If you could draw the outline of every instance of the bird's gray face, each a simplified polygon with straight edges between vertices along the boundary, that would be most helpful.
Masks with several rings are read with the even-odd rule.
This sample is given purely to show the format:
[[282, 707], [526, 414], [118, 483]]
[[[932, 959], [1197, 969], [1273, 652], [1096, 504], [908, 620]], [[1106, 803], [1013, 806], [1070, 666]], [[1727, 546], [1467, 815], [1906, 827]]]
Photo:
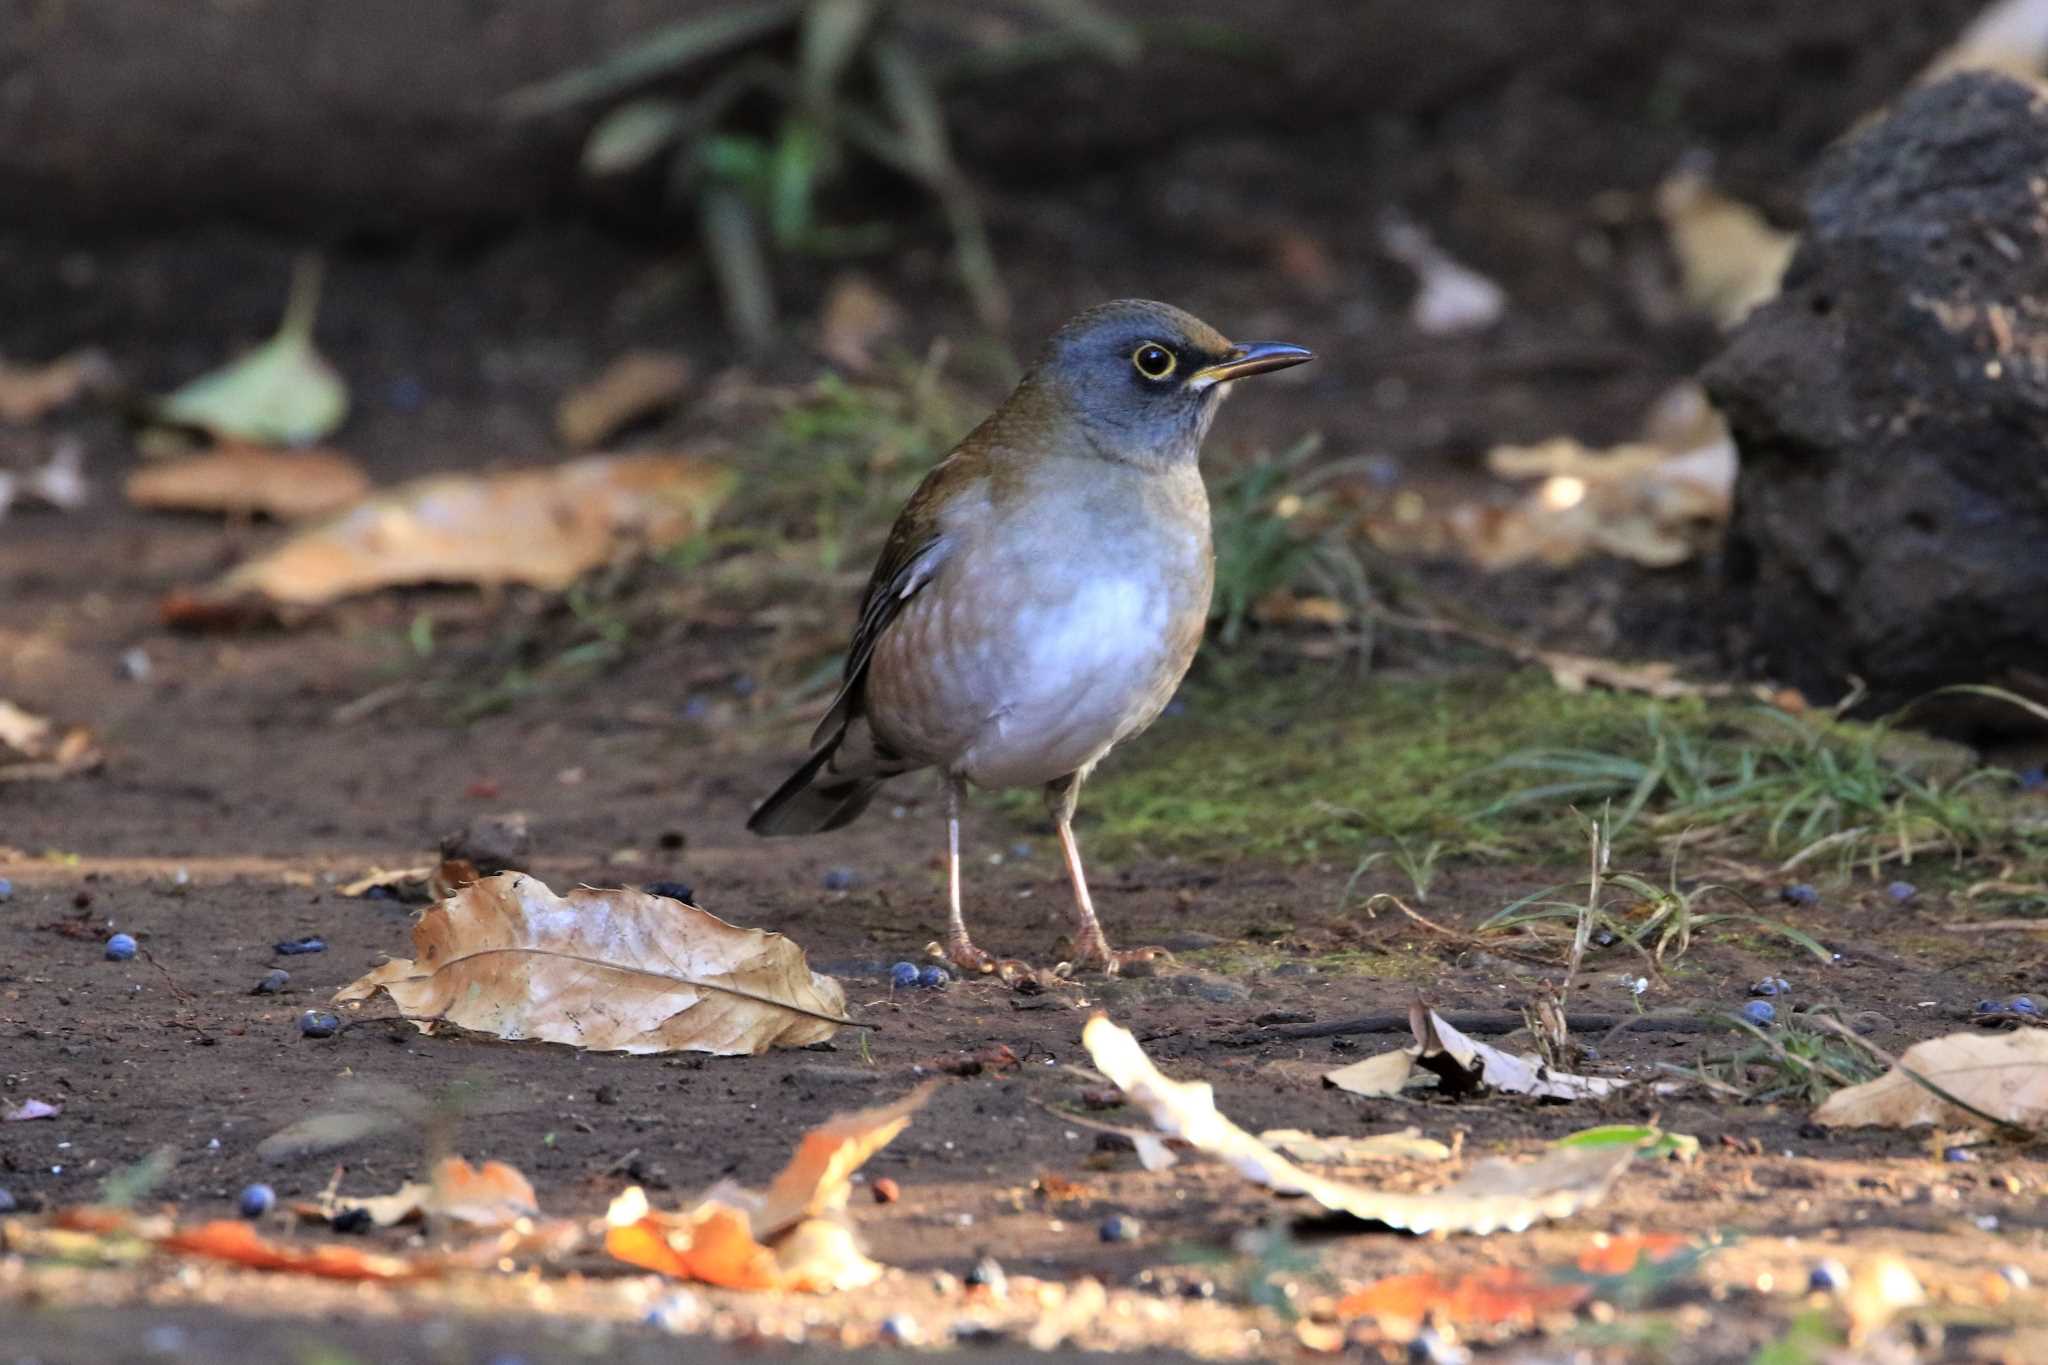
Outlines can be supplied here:
[[1102, 305], [1078, 316], [1053, 337], [1039, 363], [1040, 376], [1057, 387], [1066, 403], [1106, 456], [1152, 464], [1194, 460], [1224, 389], [1235, 379], [1299, 364], [1314, 357], [1307, 349], [1281, 343], [1234, 343], [1195, 317], [1169, 305], [1141, 299]]

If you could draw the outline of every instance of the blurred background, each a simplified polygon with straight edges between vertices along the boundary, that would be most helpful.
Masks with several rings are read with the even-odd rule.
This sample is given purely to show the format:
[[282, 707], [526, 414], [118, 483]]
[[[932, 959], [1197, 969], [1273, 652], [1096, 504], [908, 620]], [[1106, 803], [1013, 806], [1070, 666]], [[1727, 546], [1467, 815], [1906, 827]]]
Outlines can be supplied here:
[[[8, 515], [0, 533], [18, 643], [85, 601], [100, 632], [90, 665], [17, 652], [10, 686], [43, 696], [139, 674], [193, 642], [286, 625], [296, 668], [341, 706], [414, 667], [439, 675], [406, 692], [466, 720], [644, 668], [643, 692], [682, 672], [681, 704], [794, 716], [829, 682], [845, 617], [894, 509], [922, 471], [1012, 383], [1041, 337], [1078, 308], [1122, 294], [1173, 300], [1235, 335], [1299, 340], [1322, 358], [1237, 399], [1211, 446], [1221, 569], [1215, 640], [1261, 657], [1385, 667], [1465, 656], [1539, 664], [1550, 654], [1652, 665], [1591, 682], [1655, 693], [1669, 677], [1721, 679], [1798, 706], [1869, 694], [1889, 705], [1950, 681], [2038, 682], [2015, 652], [2038, 621], [2004, 613], [1989, 645], [1949, 626], [1909, 641], [1823, 584], [1869, 567], [1796, 565], [1745, 508], [1795, 506], [1776, 494], [1739, 495], [1737, 448], [1718, 409], [1739, 409], [1764, 451], [1790, 421], [1757, 394], [1785, 351], [1820, 353], [1769, 319], [1818, 167], [1932, 74], [1971, 65], [2031, 70], [2043, 44], [2039, 5], [1957, 0], [1412, 5], [1408, 3], [830, 0], [405, 3], [232, 0], [174, 6], [14, 0], [0, 8], [0, 448]], [[436, 473], [472, 505], [436, 533], [482, 561], [374, 563], [392, 548], [342, 536], [346, 568], [276, 568], [282, 524], [333, 512]], [[545, 573], [531, 568], [530, 526], [570, 519], [588, 534]], [[563, 472], [585, 451], [642, 451], [654, 464]], [[1734, 336], [1762, 335], [1757, 353], [1696, 384]], [[1774, 610], [1793, 577], [1815, 586], [1798, 615]]]

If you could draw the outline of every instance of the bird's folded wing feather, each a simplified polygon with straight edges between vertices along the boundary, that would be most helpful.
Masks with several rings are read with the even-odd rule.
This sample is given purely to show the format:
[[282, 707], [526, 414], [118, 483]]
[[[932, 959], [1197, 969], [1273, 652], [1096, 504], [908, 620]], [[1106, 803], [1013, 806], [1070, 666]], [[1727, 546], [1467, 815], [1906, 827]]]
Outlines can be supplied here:
[[878, 641], [909, 600], [930, 581], [948, 555], [949, 539], [938, 526], [936, 514], [941, 495], [962, 471], [951, 458], [933, 469], [899, 516], [868, 583], [845, 664], [842, 687], [812, 738], [813, 749], [827, 740], [860, 711], [866, 669]]

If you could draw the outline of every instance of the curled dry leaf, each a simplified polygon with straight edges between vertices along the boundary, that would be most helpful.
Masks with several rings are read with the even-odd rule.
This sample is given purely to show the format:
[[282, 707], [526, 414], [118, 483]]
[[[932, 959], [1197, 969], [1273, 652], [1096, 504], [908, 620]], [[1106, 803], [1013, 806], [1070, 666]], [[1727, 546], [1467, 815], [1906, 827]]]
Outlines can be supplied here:
[[0, 783], [56, 779], [96, 769], [104, 759], [89, 731], [79, 726], [60, 732], [53, 722], [0, 698]]
[[19, 366], [0, 361], [0, 421], [18, 424], [27, 424], [66, 406], [89, 393], [105, 391], [116, 383], [116, 372], [105, 353], [90, 349], [74, 352], [42, 365]]
[[1344, 1295], [1336, 1305], [1336, 1314], [1345, 1319], [1373, 1318], [1388, 1336], [1401, 1340], [1413, 1339], [1425, 1324], [1443, 1321], [1461, 1329], [1529, 1329], [1541, 1318], [1571, 1312], [1592, 1295], [1591, 1286], [1550, 1281], [1520, 1267], [1498, 1266], [1461, 1276], [1446, 1276], [1431, 1272], [1397, 1275], [1380, 1280]]
[[1680, 268], [1682, 285], [1688, 304], [1730, 329], [1759, 305], [1775, 297], [1797, 243], [1797, 235], [1773, 228], [1755, 208], [1716, 192], [1699, 173], [1687, 169], [1668, 178], [1658, 190], [1657, 205]]
[[508, 1039], [535, 1039], [599, 1050], [644, 1053], [684, 1050], [740, 1055], [828, 1040], [844, 1024], [844, 993], [836, 982], [810, 970], [800, 947], [780, 934], [734, 926], [695, 906], [638, 891], [577, 888], [564, 898], [525, 873], [503, 873], [470, 884], [426, 912], [412, 930], [417, 959], [388, 962], [335, 994], [336, 1002], [366, 999], [381, 989], [426, 1033], [442, 1021]]
[[642, 455], [582, 458], [562, 465], [479, 476], [453, 475], [422, 479], [363, 500], [338, 517], [302, 529], [265, 554], [233, 570], [188, 606], [166, 611], [204, 617], [206, 606], [253, 596], [278, 605], [317, 606], [351, 595], [399, 585], [434, 583], [519, 584], [558, 591], [625, 550], [670, 548], [705, 527], [733, 483], [728, 471], [687, 455]]
[[428, 1182], [407, 1182], [392, 1194], [365, 1198], [330, 1197], [311, 1207], [324, 1219], [357, 1210], [367, 1214], [376, 1226], [387, 1227], [422, 1218], [440, 1220], [477, 1230], [496, 1230], [539, 1216], [538, 1199], [528, 1179], [516, 1168], [493, 1159], [475, 1167], [459, 1156], [449, 1156], [436, 1163]]
[[806, 1134], [793, 1158], [766, 1191], [760, 1194], [727, 1186], [716, 1189], [690, 1210], [674, 1213], [653, 1210], [639, 1186], [616, 1197], [607, 1213], [606, 1248], [615, 1258], [669, 1275], [732, 1288], [822, 1292], [857, 1288], [878, 1280], [883, 1270], [860, 1251], [843, 1216], [854, 1170], [901, 1132], [939, 1083], [930, 1081], [892, 1104], [835, 1116]]
[[1324, 1074], [1324, 1084], [1356, 1094], [1379, 1097], [1397, 1094], [1420, 1070], [1436, 1074], [1441, 1092], [1452, 1094], [1496, 1092], [1559, 1100], [1599, 1098], [1623, 1088], [1627, 1082], [1555, 1071], [1533, 1056], [1511, 1054], [1463, 1034], [1434, 1011], [1412, 1007], [1410, 1021], [1416, 1041], [1407, 1048], [1379, 1055]]
[[[1883, 1077], [1835, 1092], [1815, 1110], [1812, 1121], [1827, 1126], [1851, 1126], [1983, 1128], [1989, 1119], [2037, 1132], [2048, 1127], [2048, 1031], [2025, 1029], [2010, 1033], [1956, 1033], [1914, 1044]], [[1973, 1113], [1934, 1093], [1929, 1084], [1978, 1112]]]
[[327, 449], [284, 450], [232, 440], [200, 454], [144, 466], [129, 476], [125, 489], [129, 501], [137, 506], [168, 510], [267, 516], [290, 521], [326, 516], [356, 503], [370, 491], [370, 481], [356, 462], [343, 452]]
[[1098, 1012], [1084, 1028], [1083, 1041], [1094, 1062], [1164, 1132], [1183, 1139], [1199, 1151], [1227, 1162], [1245, 1177], [1278, 1193], [1305, 1195], [1329, 1210], [1418, 1233], [1518, 1231], [1542, 1220], [1565, 1218], [1599, 1201], [1634, 1157], [1634, 1148], [1562, 1149], [1521, 1165], [1498, 1159], [1476, 1162], [1464, 1176], [1435, 1191], [1416, 1194], [1394, 1193], [1327, 1179], [1299, 1167], [1219, 1113], [1208, 1084], [1174, 1082], [1159, 1072], [1130, 1033]]
[[557, 434], [571, 448], [584, 449], [598, 446], [630, 426], [673, 408], [686, 392], [692, 374], [689, 359], [678, 352], [642, 350], [621, 355], [592, 380], [576, 389], [561, 401], [556, 414]]

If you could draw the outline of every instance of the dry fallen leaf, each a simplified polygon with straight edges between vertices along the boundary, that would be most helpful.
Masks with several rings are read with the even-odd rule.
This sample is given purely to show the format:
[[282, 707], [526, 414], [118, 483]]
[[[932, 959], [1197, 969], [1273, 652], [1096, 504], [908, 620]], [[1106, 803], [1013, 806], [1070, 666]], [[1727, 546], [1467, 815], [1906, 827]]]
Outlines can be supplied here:
[[96, 769], [104, 759], [88, 730], [77, 726], [59, 733], [53, 722], [0, 698], [0, 783], [56, 779]]
[[1853, 1126], [1982, 1128], [1986, 1120], [1946, 1101], [1912, 1078], [1916, 1075], [1978, 1111], [2021, 1128], [2038, 1131], [2048, 1126], [2048, 1031], [2023, 1029], [2010, 1033], [1956, 1033], [1914, 1044], [1883, 1077], [1835, 1092], [1814, 1111], [1813, 1122], [1828, 1126]]
[[891, 1105], [835, 1115], [805, 1134], [794, 1156], [767, 1189], [754, 1213], [754, 1229], [761, 1237], [771, 1237], [800, 1221], [843, 1210], [851, 1190], [850, 1176], [876, 1152], [893, 1140], [909, 1123], [913, 1114], [926, 1103], [939, 1082], [930, 1080]]
[[30, 423], [73, 402], [86, 393], [108, 389], [116, 382], [113, 365], [103, 352], [82, 349], [40, 366], [17, 366], [0, 361], [0, 421], [18, 424]]
[[596, 378], [577, 388], [560, 402], [556, 416], [557, 433], [566, 444], [577, 449], [595, 448], [633, 424], [675, 407], [687, 389], [692, 369], [688, 357], [673, 351], [632, 351], [611, 362]]
[[536, 1039], [598, 1050], [644, 1053], [689, 1049], [733, 1056], [825, 1041], [846, 1023], [844, 993], [834, 980], [810, 970], [800, 947], [780, 934], [741, 928], [679, 901], [636, 891], [578, 888], [562, 898], [529, 874], [504, 873], [472, 883], [427, 911], [412, 930], [418, 959], [387, 962], [337, 993], [336, 1002], [366, 999], [381, 988], [426, 1033], [442, 1021], [508, 1039]]
[[855, 374], [867, 371], [874, 363], [873, 346], [899, 329], [904, 318], [900, 306], [865, 277], [851, 273], [839, 276], [831, 286], [821, 312], [819, 327], [819, 350], [831, 362]]
[[1694, 1237], [1685, 1234], [1663, 1233], [1648, 1233], [1613, 1236], [1597, 1233], [1592, 1242], [1577, 1258], [1576, 1265], [1584, 1274], [1602, 1276], [1621, 1276], [1630, 1274], [1643, 1264], [1659, 1264], [1700, 1245]]
[[393, 1280], [413, 1278], [426, 1270], [408, 1259], [335, 1243], [298, 1247], [266, 1240], [248, 1221], [218, 1220], [174, 1231], [154, 1240], [161, 1249], [255, 1268], [347, 1280]]
[[629, 1188], [614, 1200], [607, 1213], [606, 1249], [617, 1259], [676, 1277], [734, 1288], [824, 1292], [862, 1287], [880, 1278], [883, 1269], [861, 1253], [843, 1216], [853, 1171], [901, 1131], [939, 1083], [929, 1082], [892, 1104], [834, 1116], [806, 1134], [794, 1156], [767, 1191], [759, 1194], [725, 1185], [714, 1190], [694, 1208], [672, 1214], [651, 1209], [640, 1187]]
[[1454, 1278], [1428, 1272], [1391, 1276], [1346, 1294], [1334, 1307], [1343, 1319], [1374, 1318], [1385, 1333], [1398, 1340], [1412, 1339], [1426, 1323], [1443, 1322], [1461, 1328], [1528, 1329], [1540, 1318], [1571, 1312], [1592, 1295], [1591, 1285], [1552, 1282], [1516, 1266], [1497, 1266]]
[[1129, 1032], [1098, 1012], [1084, 1028], [1083, 1041], [1096, 1067], [1143, 1109], [1162, 1132], [1184, 1139], [1199, 1151], [1227, 1162], [1245, 1177], [1280, 1194], [1300, 1194], [1333, 1211], [1417, 1233], [1518, 1231], [1542, 1220], [1565, 1218], [1599, 1201], [1635, 1156], [1634, 1147], [1556, 1149], [1525, 1165], [1494, 1159], [1475, 1163], [1464, 1176], [1433, 1192], [1413, 1194], [1387, 1192], [1324, 1178], [1297, 1166], [1218, 1112], [1210, 1085], [1172, 1081], [1158, 1071]]
[[428, 583], [521, 584], [557, 591], [627, 549], [665, 550], [703, 529], [731, 489], [730, 472], [687, 455], [589, 456], [558, 466], [485, 475], [449, 475], [417, 480], [364, 500], [338, 516], [295, 533], [275, 548], [232, 571], [200, 596], [166, 611], [203, 619], [207, 604], [230, 602], [252, 595], [279, 605], [314, 606], [385, 587]]
[[270, 516], [282, 520], [302, 520], [332, 514], [357, 502], [369, 492], [371, 483], [358, 464], [343, 452], [319, 448], [286, 450], [231, 440], [198, 455], [143, 466], [129, 476], [125, 490], [129, 501], [137, 506], [170, 510]]
[[1950, 48], [1939, 55], [1917, 79], [1924, 84], [1966, 70], [1989, 70], [2038, 81], [2048, 70], [2048, 0], [1997, 0], [1985, 7]]
[[1658, 190], [1657, 205], [1679, 264], [1685, 296], [1692, 307], [1711, 316], [1722, 328], [1733, 328], [1757, 306], [1775, 297], [1797, 243], [1797, 235], [1773, 228], [1756, 209], [1717, 192], [1696, 172], [1682, 171], [1668, 178]]
[[39, 504], [62, 511], [75, 510], [89, 499], [91, 488], [83, 473], [84, 445], [76, 439], [67, 437], [60, 440], [44, 462], [26, 470], [0, 469], [0, 517], [4, 517], [15, 504]]
[[313, 335], [324, 269], [318, 257], [307, 256], [296, 264], [283, 319], [272, 338], [215, 370], [189, 381], [155, 404], [156, 415], [165, 422], [268, 444], [295, 445], [320, 440], [341, 425], [348, 411], [349, 396], [345, 380], [315, 347]]
[[1411, 1008], [1411, 1028], [1417, 1040], [1407, 1048], [1382, 1054], [1324, 1074], [1324, 1084], [1358, 1094], [1381, 1097], [1398, 1093], [1418, 1069], [1437, 1074], [1441, 1091], [1454, 1094], [1474, 1091], [1529, 1095], [1536, 1098], [1564, 1100], [1602, 1097], [1625, 1087], [1625, 1081], [1575, 1075], [1550, 1069], [1533, 1056], [1512, 1054], [1469, 1037], [1448, 1024], [1439, 1014], [1416, 1007]]
[[1419, 1129], [1411, 1127], [1400, 1131], [1361, 1137], [1324, 1137], [1293, 1129], [1274, 1129], [1260, 1132], [1259, 1140], [1297, 1161], [1312, 1164], [1353, 1164], [1372, 1161], [1401, 1160], [1444, 1161], [1452, 1157], [1452, 1149], [1446, 1144], [1422, 1137]]
[[421, 1218], [445, 1221], [478, 1230], [497, 1230], [539, 1216], [538, 1199], [529, 1181], [519, 1170], [501, 1161], [487, 1161], [476, 1167], [457, 1155], [437, 1162], [427, 1182], [407, 1182], [392, 1194], [364, 1198], [336, 1197], [324, 1199], [314, 1207], [322, 1218], [355, 1211], [365, 1212], [376, 1226], [387, 1227]]
[[1451, 258], [1420, 226], [1395, 220], [1381, 230], [1381, 245], [1388, 255], [1408, 266], [1417, 276], [1418, 289], [1410, 308], [1410, 321], [1417, 330], [1433, 337], [1484, 330], [1496, 324], [1505, 313], [1507, 301], [1504, 291], [1494, 281]]

